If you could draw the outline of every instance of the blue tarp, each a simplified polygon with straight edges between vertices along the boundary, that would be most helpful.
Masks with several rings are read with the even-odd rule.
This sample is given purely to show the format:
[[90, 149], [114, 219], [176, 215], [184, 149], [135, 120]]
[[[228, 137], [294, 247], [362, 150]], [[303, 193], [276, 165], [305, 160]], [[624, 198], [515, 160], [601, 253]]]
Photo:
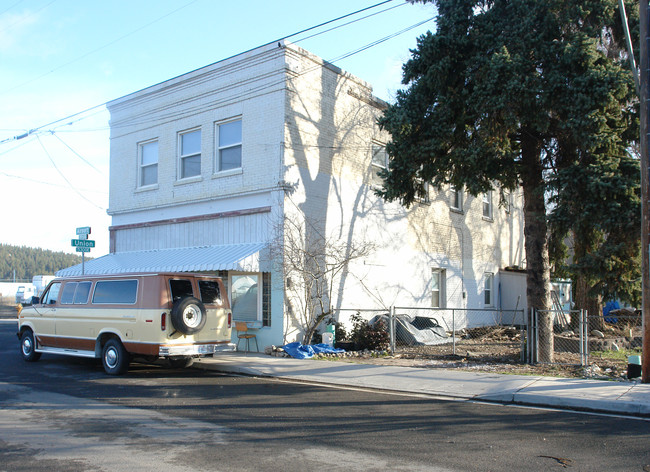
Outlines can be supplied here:
[[610, 301], [605, 304], [605, 305], [603, 309], [603, 313], [605, 321], [611, 323], [616, 323], [618, 319], [614, 316], [608, 316], [610, 312], [611, 311], [620, 309], [620, 305], [618, 301]]
[[326, 353], [342, 353], [346, 350], [334, 348], [327, 344], [303, 345], [298, 342], [294, 342], [281, 347], [292, 357], [299, 359], [304, 359], [313, 357], [315, 354]]

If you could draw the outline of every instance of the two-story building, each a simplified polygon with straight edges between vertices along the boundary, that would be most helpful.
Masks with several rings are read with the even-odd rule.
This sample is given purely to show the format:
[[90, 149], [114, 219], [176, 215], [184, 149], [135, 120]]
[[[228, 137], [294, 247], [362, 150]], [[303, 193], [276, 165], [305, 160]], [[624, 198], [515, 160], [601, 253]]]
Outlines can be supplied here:
[[[389, 138], [375, 123], [386, 104], [373, 96], [370, 85], [287, 41], [262, 46], [112, 101], [107, 105], [111, 115], [110, 176], [110, 254], [85, 263], [85, 273], [173, 270], [218, 273], [227, 281], [235, 319], [257, 323], [260, 346], [302, 340], [302, 325], [286, 294], [291, 282], [282, 269], [283, 234], [286, 220], [299, 225], [309, 232], [350, 245], [372, 242], [373, 252], [353, 261], [336, 282], [330, 302], [336, 308], [387, 308], [392, 305], [408, 306], [496, 308], [504, 302], [502, 282], [515, 286], [501, 271], [508, 267], [524, 265], [522, 195], [518, 191], [507, 195], [504, 203], [495, 192], [474, 199], [456, 188], [430, 189], [429, 196], [408, 210], [398, 203], [384, 203], [373, 191], [381, 182], [376, 173], [388, 164], [384, 146]], [[508, 300], [525, 299], [525, 291], [518, 296], [508, 289]], [[60, 275], [79, 273], [79, 266], [62, 271]]]

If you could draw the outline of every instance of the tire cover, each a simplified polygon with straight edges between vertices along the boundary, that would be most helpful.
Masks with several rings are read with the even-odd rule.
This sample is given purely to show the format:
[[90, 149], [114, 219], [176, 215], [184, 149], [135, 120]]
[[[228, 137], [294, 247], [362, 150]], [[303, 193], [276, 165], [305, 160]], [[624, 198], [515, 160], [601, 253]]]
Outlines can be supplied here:
[[175, 301], [171, 311], [171, 321], [174, 328], [181, 333], [188, 335], [197, 333], [203, 328], [206, 322], [206, 310], [204, 304], [198, 299], [194, 297], [188, 296]]

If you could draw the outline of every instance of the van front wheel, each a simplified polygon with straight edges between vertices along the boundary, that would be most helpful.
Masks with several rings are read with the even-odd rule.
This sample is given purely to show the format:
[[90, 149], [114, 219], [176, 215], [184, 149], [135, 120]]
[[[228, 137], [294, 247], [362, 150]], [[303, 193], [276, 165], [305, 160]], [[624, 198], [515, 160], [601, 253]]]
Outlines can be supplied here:
[[36, 344], [35, 339], [33, 333], [30, 329], [26, 329], [22, 334], [20, 339], [21, 347], [21, 353], [24, 360], [28, 362], [34, 362], [40, 359], [41, 353], [36, 351]]
[[130, 356], [122, 344], [118, 339], [113, 338], [108, 340], [104, 346], [102, 352], [102, 362], [105, 372], [110, 375], [121, 375], [127, 372], [130, 361]]

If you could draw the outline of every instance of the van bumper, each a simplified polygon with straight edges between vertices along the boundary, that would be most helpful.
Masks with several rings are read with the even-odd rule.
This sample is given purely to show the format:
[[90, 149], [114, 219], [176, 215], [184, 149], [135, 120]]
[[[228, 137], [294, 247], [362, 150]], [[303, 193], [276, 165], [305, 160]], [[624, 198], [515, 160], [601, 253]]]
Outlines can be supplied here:
[[236, 345], [230, 342], [223, 342], [225, 343], [210, 344], [163, 345], [159, 346], [159, 357], [182, 356], [206, 356], [221, 352], [227, 352], [236, 350]]

